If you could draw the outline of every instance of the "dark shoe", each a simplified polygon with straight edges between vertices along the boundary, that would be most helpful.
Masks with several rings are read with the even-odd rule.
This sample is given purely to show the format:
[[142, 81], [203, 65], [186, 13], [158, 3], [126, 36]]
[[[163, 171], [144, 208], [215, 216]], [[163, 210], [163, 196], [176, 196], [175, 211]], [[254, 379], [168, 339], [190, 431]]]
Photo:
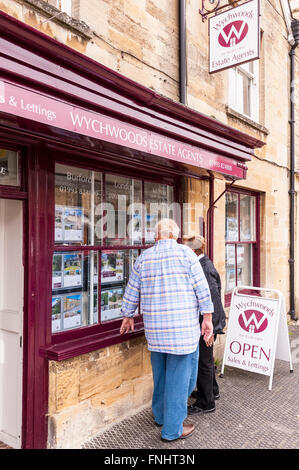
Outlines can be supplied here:
[[200, 404], [199, 402], [196, 402], [192, 405], [188, 406], [188, 414], [192, 415], [190, 414], [205, 413], [203, 414], [207, 413], [214, 412], [216, 408], [216, 407], [209, 408], [207, 409], [203, 409]]
[[184, 424], [183, 426], [183, 430], [182, 434], [178, 438], [171, 440], [161, 437], [161, 440], [165, 442], [172, 442], [179, 439], [185, 439], [189, 437], [193, 434], [195, 430], [195, 426], [192, 424]]
[[217, 400], [220, 398], [220, 394], [219, 393], [215, 395], [214, 394], [214, 399]]
[[198, 394], [197, 390], [195, 390], [191, 393], [190, 397], [198, 399], [196, 398], [198, 398]]
[[162, 427], [163, 425], [164, 424], [160, 424], [155, 421], [154, 420], [154, 424], [158, 427]]

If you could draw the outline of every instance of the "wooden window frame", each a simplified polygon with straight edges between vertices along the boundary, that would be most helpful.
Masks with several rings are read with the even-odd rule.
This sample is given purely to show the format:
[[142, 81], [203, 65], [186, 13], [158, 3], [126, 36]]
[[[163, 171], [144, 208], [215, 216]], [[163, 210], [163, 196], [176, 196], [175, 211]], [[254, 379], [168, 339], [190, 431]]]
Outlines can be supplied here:
[[[246, 64], [237, 66], [229, 70], [229, 106], [234, 110], [248, 118], [249, 118], [256, 122], [259, 122], [260, 114], [259, 109], [260, 105], [259, 100], [259, 60], [248, 63], [253, 65], [253, 73], [246, 69]], [[248, 106], [250, 112], [246, 113], [243, 108], [244, 100], [244, 78], [248, 79], [248, 83], [250, 84], [250, 89], [248, 93]], [[237, 91], [237, 78], [238, 74], [242, 76], [242, 98], [243, 102], [241, 104], [238, 100]]]
[[[144, 203], [144, 182], [152, 182], [172, 186], [174, 190], [174, 202], [180, 203], [180, 198], [179, 194], [181, 183], [181, 177], [173, 174], [167, 174], [162, 175], [158, 172], [144, 173], [139, 170], [138, 174], [134, 173], [134, 168], [124, 169], [116, 165], [110, 166], [102, 165], [86, 158], [83, 163], [76, 157], [61, 153], [55, 157], [52, 162], [52, 198], [49, 204], [51, 208], [53, 224], [49, 253], [52, 261], [53, 253], [62, 252], [81, 252], [85, 253], [94, 252], [98, 253], [99, 261], [102, 252], [109, 251], [117, 251], [140, 250], [148, 248], [153, 244], [144, 244], [144, 237], [142, 245], [109, 245], [105, 244], [92, 246], [86, 245], [67, 245], [55, 244], [54, 235], [55, 188], [55, 164], [69, 165], [75, 167], [100, 173], [141, 180], [142, 182], [142, 198]], [[48, 317], [47, 323], [48, 328], [51, 332], [51, 343], [48, 348], [43, 349], [42, 354], [49, 359], [59, 361], [63, 360], [98, 349], [125, 341], [144, 334], [144, 329], [142, 315], [138, 314], [135, 317], [135, 331], [126, 335], [120, 335], [119, 329], [122, 319], [117, 319], [102, 323], [98, 323], [64, 331], [52, 333], [51, 320], [51, 302], [49, 302]], [[100, 268], [98, 271], [98, 291], [99, 295], [98, 304], [99, 309], [98, 312], [100, 322], [100, 297], [101, 289]], [[52, 285], [46, 287], [49, 294], [49, 299], [52, 298]]]
[[[238, 241], [229, 241], [225, 240], [225, 247], [228, 245], [235, 245], [235, 286], [237, 286], [237, 271], [238, 267], [237, 260], [237, 247], [240, 245], [252, 245], [252, 285], [255, 287], [260, 287], [260, 194], [256, 192], [244, 189], [231, 188], [226, 192], [229, 193], [238, 194]], [[241, 241], [240, 236], [240, 195], [246, 195], [251, 196], [255, 198], [255, 218], [256, 236], [254, 241]], [[225, 292], [224, 298], [225, 300], [225, 307], [229, 307], [231, 302], [232, 292]]]

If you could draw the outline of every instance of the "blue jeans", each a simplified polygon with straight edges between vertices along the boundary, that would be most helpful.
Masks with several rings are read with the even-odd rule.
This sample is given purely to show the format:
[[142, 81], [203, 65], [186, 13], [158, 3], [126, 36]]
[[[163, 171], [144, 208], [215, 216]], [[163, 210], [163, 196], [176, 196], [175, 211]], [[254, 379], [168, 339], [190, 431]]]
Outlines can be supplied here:
[[161, 437], [165, 439], [172, 440], [176, 439], [181, 436], [183, 429], [183, 423], [187, 416], [187, 401], [196, 384], [198, 366], [199, 348], [198, 346], [195, 352], [187, 355], [178, 355], [163, 353], [151, 352], [151, 360], [154, 384], [154, 388], [152, 402], [152, 410], [156, 423], [163, 425], [162, 430]]

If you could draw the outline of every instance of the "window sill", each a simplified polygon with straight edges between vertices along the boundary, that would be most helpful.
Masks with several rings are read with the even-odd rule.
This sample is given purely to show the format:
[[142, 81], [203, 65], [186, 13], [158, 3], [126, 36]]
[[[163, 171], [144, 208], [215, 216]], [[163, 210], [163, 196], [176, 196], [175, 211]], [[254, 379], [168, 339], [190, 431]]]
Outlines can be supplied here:
[[235, 118], [239, 120], [257, 130], [265, 135], [269, 135], [269, 130], [265, 127], [257, 122], [253, 120], [249, 117], [239, 112], [227, 105], [226, 108], [226, 112], [227, 116]]
[[57, 344], [44, 348], [40, 348], [40, 355], [49, 360], [58, 361], [58, 362], [92, 352], [112, 345], [121, 343], [144, 335], [144, 330], [143, 325], [135, 325], [135, 331], [125, 335], [120, 335], [119, 331], [119, 327], [116, 329], [100, 333], [86, 337]]
[[49, 17], [49, 21], [50, 20], [63, 26], [66, 27], [75, 33], [86, 39], [90, 40], [93, 36], [93, 35], [88, 25], [82, 21], [73, 18], [64, 12], [60, 12], [60, 10], [51, 5], [39, 0], [25, 0], [25, 2], [28, 6], [33, 8], [45, 16]]

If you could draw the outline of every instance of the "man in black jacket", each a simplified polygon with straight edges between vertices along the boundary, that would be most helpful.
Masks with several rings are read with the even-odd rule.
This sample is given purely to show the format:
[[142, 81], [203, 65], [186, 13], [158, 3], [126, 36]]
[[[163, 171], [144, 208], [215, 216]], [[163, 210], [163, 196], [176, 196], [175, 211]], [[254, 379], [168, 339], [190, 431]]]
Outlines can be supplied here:
[[212, 317], [214, 330], [214, 336], [207, 344], [204, 340], [202, 335], [200, 338], [199, 347], [200, 348], [198, 367], [197, 386], [197, 390], [192, 393], [192, 396], [196, 398], [196, 402], [188, 407], [188, 414], [202, 413], [206, 413], [215, 411], [215, 400], [219, 398], [219, 388], [216, 379], [213, 352], [213, 343], [216, 338], [217, 334], [224, 334], [223, 330], [226, 323], [225, 318], [225, 314], [221, 299], [221, 279], [211, 260], [204, 253], [205, 245], [205, 241], [203, 237], [194, 235], [184, 236], [184, 243], [188, 245], [197, 254], [210, 288], [211, 296], [214, 306], [214, 312]]

